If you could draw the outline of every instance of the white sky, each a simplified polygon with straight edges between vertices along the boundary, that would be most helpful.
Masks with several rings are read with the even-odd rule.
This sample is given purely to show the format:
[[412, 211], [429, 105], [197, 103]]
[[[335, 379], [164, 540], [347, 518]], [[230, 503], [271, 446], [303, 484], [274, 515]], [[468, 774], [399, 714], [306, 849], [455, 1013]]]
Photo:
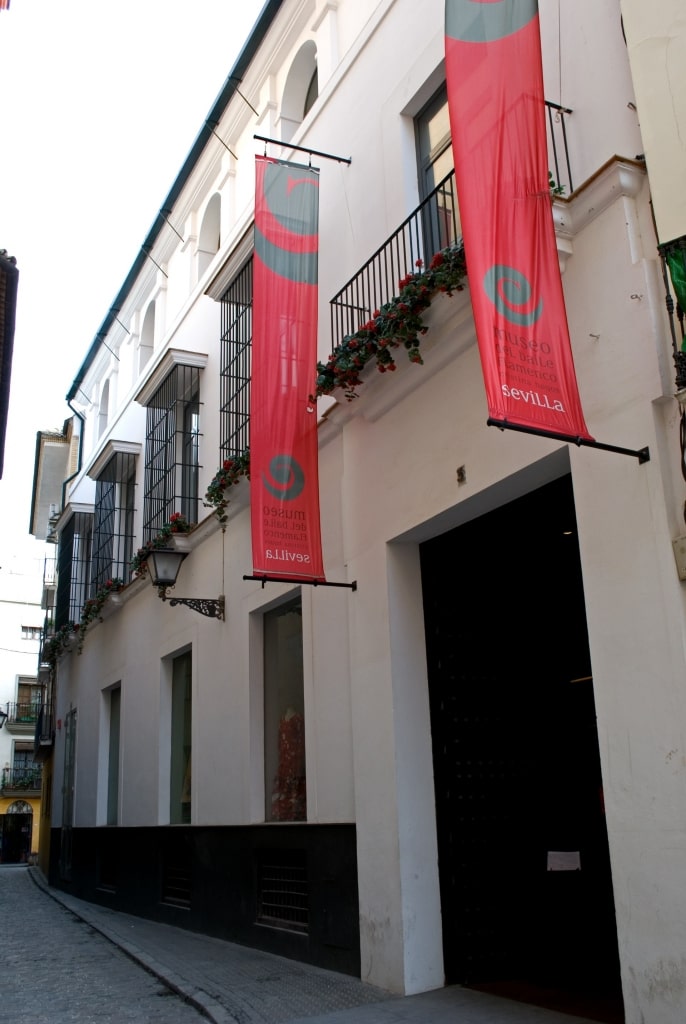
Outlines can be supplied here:
[[261, 0], [13, 0], [9, 11], [0, 11], [0, 245], [18, 260], [19, 291], [4, 472], [0, 485], [0, 576], [25, 574], [29, 562], [42, 565], [44, 547], [29, 539], [30, 504], [36, 431], [59, 428], [71, 413], [64, 399], [170, 188], [262, 8]]

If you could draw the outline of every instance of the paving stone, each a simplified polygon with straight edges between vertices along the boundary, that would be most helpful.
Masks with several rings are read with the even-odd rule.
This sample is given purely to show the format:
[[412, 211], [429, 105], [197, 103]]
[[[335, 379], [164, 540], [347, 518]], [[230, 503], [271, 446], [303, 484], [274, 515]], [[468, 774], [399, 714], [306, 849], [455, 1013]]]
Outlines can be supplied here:
[[454, 986], [410, 997], [399, 997], [353, 978], [196, 933], [120, 913], [79, 900], [48, 886], [38, 868], [0, 866], [0, 904], [6, 939], [0, 1000], [0, 1024], [196, 1024], [204, 1018], [216, 1024], [465, 1024], [590, 1024], [582, 1019]]

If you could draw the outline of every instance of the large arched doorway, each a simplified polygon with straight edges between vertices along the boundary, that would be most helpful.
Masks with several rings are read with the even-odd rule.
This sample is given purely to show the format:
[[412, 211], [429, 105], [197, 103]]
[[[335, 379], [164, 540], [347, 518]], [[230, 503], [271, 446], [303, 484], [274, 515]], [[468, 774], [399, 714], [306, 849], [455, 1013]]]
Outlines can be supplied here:
[[567, 475], [421, 546], [446, 979], [603, 1021], [623, 1022], [611, 874], [604, 813], [593, 687], [571, 481]]
[[18, 800], [9, 805], [6, 812], [2, 817], [2, 831], [1, 858], [3, 863], [28, 863], [31, 851], [33, 820], [33, 813], [31, 805], [27, 801]]

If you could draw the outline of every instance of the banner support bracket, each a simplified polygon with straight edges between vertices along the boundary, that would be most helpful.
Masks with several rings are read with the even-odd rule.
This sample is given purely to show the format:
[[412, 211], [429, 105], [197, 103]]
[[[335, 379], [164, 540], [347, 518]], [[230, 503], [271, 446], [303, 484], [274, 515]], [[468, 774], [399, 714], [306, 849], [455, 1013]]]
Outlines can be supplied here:
[[244, 581], [250, 580], [260, 582], [263, 590], [267, 582], [296, 583], [318, 587], [330, 587], [347, 588], [353, 591], [357, 591], [357, 580], [351, 583], [327, 581], [314, 579], [293, 579], [259, 574], [242, 576]]
[[576, 437], [545, 430], [488, 418], [486, 426], [495, 426], [502, 430], [507, 429], [564, 441], [575, 444], [579, 447], [584, 446], [626, 455], [636, 458], [641, 465], [651, 460], [648, 446], [635, 450], [607, 444], [581, 437]]
[[298, 146], [284, 141], [270, 138], [255, 134], [253, 139], [280, 146], [283, 149], [295, 150], [306, 153], [310, 155], [332, 160], [341, 163], [351, 164], [351, 158], [347, 158], [334, 155], [316, 150], [309, 147]]

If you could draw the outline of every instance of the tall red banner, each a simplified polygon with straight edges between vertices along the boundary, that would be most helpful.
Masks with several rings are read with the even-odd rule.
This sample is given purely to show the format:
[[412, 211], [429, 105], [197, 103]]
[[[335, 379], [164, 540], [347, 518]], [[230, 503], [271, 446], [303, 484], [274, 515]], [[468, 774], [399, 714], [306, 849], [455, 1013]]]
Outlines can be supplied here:
[[579, 398], [561, 282], [549, 188], [538, 0], [445, 0], [446, 77], [457, 186], [469, 283], [490, 418], [497, 423], [590, 440]]
[[317, 358], [319, 173], [315, 169], [257, 156], [256, 177], [250, 435], [251, 522], [254, 573], [293, 579], [324, 580], [321, 547], [318, 471], [317, 416], [309, 397], [313, 393]]

